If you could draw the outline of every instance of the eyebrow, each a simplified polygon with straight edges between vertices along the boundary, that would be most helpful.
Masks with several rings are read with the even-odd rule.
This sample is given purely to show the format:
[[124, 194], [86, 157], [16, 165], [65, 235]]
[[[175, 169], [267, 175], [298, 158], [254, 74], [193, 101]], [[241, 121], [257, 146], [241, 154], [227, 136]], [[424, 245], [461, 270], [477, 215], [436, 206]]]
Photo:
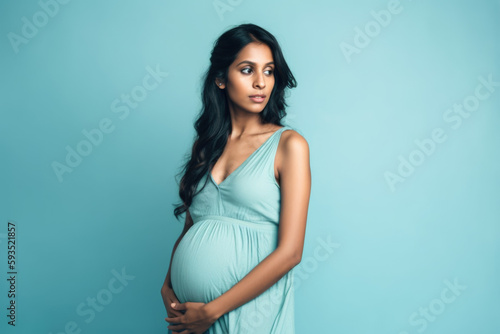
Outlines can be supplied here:
[[[238, 66], [244, 63], [247, 63], [254, 66], [256, 65], [256, 63], [251, 61], [245, 60], [241, 62], [236, 65], [237, 66]], [[265, 64], [266, 65], [274, 65], [274, 62], [272, 61]]]

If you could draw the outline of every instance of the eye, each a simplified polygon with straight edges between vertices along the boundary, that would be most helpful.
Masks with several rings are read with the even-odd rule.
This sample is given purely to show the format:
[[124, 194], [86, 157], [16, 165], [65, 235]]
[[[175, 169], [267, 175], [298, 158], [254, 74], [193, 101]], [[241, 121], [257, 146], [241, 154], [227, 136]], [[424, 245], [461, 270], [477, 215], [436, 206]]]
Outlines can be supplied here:
[[274, 72], [272, 68], [271, 70], [268, 70], [264, 71], [269, 73], [266, 75], [272, 75]]
[[250, 68], [246, 67], [248, 68], [244, 68], [240, 71], [245, 74], [249, 74], [250, 72], [248, 71], [251, 71], [251, 68]]

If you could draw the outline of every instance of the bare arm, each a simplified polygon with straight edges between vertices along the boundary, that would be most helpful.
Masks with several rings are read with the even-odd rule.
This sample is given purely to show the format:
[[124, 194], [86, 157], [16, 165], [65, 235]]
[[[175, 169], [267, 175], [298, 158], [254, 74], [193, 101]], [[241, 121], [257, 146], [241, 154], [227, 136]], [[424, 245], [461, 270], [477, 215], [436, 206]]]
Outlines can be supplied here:
[[223, 294], [205, 305], [207, 313], [215, 319], [257, 297], [273, 285], [301, 261], [304, 241], [308, 207], [309, 203], [311, 183], [311, 176], [309, 160], [309, 149], [306, 139], [295, 132], [285, 138], [283, 145], [283, 157], [280, 169], [281, 206], [278, 247], [255, 267], [241, 280]]

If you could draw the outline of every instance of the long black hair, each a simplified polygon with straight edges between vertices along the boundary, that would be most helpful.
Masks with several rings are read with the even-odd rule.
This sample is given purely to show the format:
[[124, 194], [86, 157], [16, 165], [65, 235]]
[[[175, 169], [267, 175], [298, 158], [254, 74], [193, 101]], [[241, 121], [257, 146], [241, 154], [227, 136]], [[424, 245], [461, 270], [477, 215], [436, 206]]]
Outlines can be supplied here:
[[242, 24], [225, 32], [215, 41], [210, 60], [210, 65], [204, 76], [202, 96], [202, 108], [194, 125], [197, 134], [194, 140], [190, 156], [178, 176], [183, 174], [179, 187], [179, 193], [182, 203], [175, 206], [174, 213], [178, 220], [180, 215], [188, 210], [196, 191], [199, 182], [213, 166], [224, 150], [232, 127], [229, 110], [227, 103], [226, 90], [219, 89], [216, 84], [216, 78], [226, 82], [229, 67], [234, 61], [243, 47], [252, 42], [265, 43], [271, 50], [275, 67], [274, 73], [275, 83], [268, 102], [263, 111], [259, 113], [262, 125], [270, 123], [281, 126], [281, 119], [286, 116], [285, 89], [297, 87], [297, 83], [286, 62], [276, 38], [269, 32], [254, 24]]

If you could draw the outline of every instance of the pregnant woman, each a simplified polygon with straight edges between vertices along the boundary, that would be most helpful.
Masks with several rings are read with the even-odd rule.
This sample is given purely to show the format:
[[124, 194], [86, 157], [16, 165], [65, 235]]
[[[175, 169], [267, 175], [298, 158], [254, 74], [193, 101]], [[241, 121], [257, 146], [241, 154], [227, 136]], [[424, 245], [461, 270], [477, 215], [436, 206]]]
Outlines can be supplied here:
[[201, 113], [195, 123], [196, 135], [189, 159], [184, 166], [179, 193], [182, 203], [173, 210], [177, 217], [186, 212], [185, 226], [173, 249], [170, 265], [161, 293], [166, 307], [168, 327], [173, 333], [246, 334], [295, 334], [294, 308], [293, 268], [301, 261], [306, 227], [311, 185], [308, 142], [294, 129], [280, 123], [285, 114], [285, 90], [296, 86], [296, 82], [285, 60], [280, 47], [274, 36], [260, 27], [252, 24], [243, 24], [227, 31], [218, 38], [211, 53], [210, 66], [204, 78]]

